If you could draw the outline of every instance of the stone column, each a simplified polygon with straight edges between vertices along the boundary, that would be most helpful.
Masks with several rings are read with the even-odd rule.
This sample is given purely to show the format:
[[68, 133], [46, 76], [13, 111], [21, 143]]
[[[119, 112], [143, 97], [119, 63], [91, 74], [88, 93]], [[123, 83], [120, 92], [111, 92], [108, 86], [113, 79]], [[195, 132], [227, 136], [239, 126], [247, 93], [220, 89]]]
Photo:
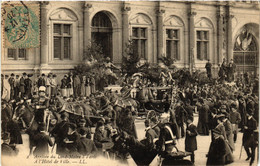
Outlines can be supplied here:
[[128, 13], [131, 9], [131, 7], [125, 6], [123, 6], [122, 11], [122, 55], [124, 55], [126, 48], [127, 45], [129, 40], [129, 18]]
[[158, 58], [158, 57], [162, 56], [163, 52], [163, 15], [165, 12], [165, 10], [161, 9], [160, 8], [157, 12], [157, 60]]
[[227, 62], [228, 64], [233, 57], [233, 51], [232, 36], [232, 19], [234, 16], [234, 14], [233, 16], [230, 12], [227, 17]]
[[217, 15], [217, 28], [218, 26], [217, 33], [217, 48], [218, 46], [217, 50], [218, 58], [217, 62], [218, 64], [222, 63], [223, 57], [223, 19], [224, 15], [223, 14], [219, 12]]
[[194, 67], [196, 67], [193, 65], [195, 65], [194, 63], [195, 59], [194, 55], [195, 41], [195, 27], [194, 18], [197, 13], [191, 9], [191, 10], [189, 14], [189, 68], [191, 73]]
[[83, 11], [84, 13], [84, 22], [83, 20], [84, 25], [83, 30], [84, 28], [83, 32], [84, 36], [83, 41], [84, 44], [83, 45], [84, 52], [85, 52], [87, 48], [91, 41], [91, 26], [90, 15], [90, 11], [89, 11], [92, 6], [91, 4], [85, 3]]
[[41, 24], [41, 34], [40, 32], [41, 37], [40, 52], [40, 61], [41, 67], [47, 66], [48, 58], [48, 44], [47, 46], [48, 27], [47, 11], [47, 5], [50, 3], [46, 1], [42, 1], [41, 3], [40, 1], [40, 8]]

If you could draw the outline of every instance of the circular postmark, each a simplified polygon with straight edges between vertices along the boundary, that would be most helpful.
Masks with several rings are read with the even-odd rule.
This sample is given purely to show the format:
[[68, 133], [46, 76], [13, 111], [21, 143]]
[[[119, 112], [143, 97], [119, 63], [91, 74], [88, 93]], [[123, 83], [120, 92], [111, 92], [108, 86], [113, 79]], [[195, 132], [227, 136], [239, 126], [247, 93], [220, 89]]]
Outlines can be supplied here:
[[9, 47], [26, 48], [33, 47], [34, 45], [38, 45], [39, 41], [39, 20], [37, 16], [33, 10], [25, 5], [9, 5], [4, 7], [5, 13], [4, 25], [5, 41], [5, 46]]

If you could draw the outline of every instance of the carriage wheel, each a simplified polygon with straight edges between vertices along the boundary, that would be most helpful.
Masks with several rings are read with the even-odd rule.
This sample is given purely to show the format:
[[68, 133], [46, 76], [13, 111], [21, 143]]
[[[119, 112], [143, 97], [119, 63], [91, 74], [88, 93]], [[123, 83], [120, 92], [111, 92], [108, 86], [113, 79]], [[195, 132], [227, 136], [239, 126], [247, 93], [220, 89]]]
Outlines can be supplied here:
[[148, 111], [146, 119], [149, 120], [153, 117], [156, 117], [157, 119], [157, 113], [153, 110], [149, 110], [151, 111]]

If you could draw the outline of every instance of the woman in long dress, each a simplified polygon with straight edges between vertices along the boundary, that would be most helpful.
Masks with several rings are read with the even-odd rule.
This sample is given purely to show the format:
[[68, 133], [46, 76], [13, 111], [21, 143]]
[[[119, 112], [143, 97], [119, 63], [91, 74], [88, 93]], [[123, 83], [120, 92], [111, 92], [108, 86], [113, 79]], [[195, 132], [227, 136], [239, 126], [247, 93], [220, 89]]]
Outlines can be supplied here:
[[225, 117], [225, 115], [216, 115], [218, 116], [218, 120], [217, 118], [218, 125], [212, 130], [213, 138], [213, 139], [210, 145], [209, 151], [207, 157], [208, 157], [207, 161], [207, 165], [224, 165], [232, 163], [234, 161], [230, 146], [228, 145], [227, 138], [225, 130], [225, 126], [224, 126], [222, 121]]

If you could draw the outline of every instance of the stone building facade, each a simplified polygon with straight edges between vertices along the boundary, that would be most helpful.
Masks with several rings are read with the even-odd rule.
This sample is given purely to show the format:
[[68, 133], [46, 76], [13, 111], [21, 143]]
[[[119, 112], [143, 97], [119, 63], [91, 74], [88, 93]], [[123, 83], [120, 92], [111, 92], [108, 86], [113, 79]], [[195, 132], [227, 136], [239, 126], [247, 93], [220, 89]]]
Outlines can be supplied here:
[[20, 74], [23, 72], [39, 74], [51, 72], [57, 74], [59, 79], [72, 68], [83, 60], [84, 49], [86, 49], [92, 39], [102, 45], [104, 54], [112, 59], [115, 64], [120, 64], [129, 38], [134, 41], [136, 53], [145, 61], [152, 63], [158, 63], [158, 57], [163, 56], [169, 56], [176, 59], [175, 65], [179, 68], [194, 68], [205, 70], [205, 65], [209, 59], [213, 65], [214, 76], [217, 75], [218, 64], [221, 64], [224, 58], [229, 62], [232, 58], [237, 65], [238, 72], [243, 72], [248, 71], [254, 74], [258, 74], [259, 66], [259, 30], [260, 16], [259, 3], [254, 1], [204, 2], [200, 1], [194, 2], [173, 1], [171, 2], [141, 1], [132, 1], [123, 2], [119, 1], [107, 2], [103, 1], [84, 2], [80, 1], [68, 2], [59, 2], [51, 1], [49, 2], [29, 2], [32, 3], [39, 3], [40, 7], [40, 11], [41, 43], [39, 48], [13, 49], [4, 48], [2, 43], [1, 66], [2, 73], [10, 74], [11, 73]]

